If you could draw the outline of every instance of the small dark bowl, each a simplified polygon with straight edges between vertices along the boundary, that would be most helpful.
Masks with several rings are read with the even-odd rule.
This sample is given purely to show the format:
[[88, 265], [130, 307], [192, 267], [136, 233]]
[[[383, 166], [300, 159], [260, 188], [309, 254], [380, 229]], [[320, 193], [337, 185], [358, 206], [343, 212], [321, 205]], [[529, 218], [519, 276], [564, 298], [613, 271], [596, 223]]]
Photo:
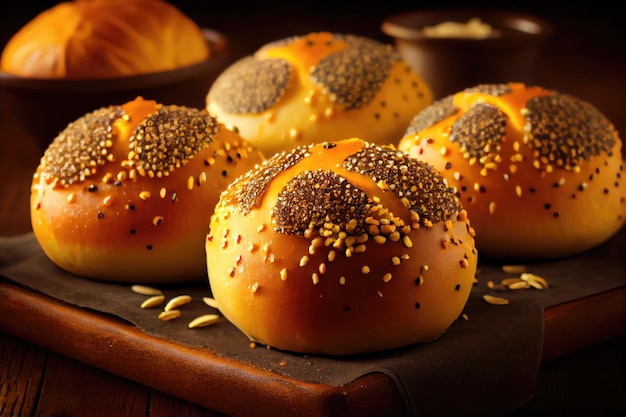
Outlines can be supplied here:
[[[514, 81], [532, 84], [539, 64], [542, 46], [552, 32], [552, 26], [547, 22], [535, 16], [516, 12], [477, 10], [428, 10], [403, 13], [388, 17], [382, 21], [381, 31], [392, 38], [399, 52], [410, 65], [421, 75], [430, 86], [436, 99], [440, 98], [478, 84], [508, 82]], [[464, 23], [473, 18], [478, 18], [483, 22], [488, 24], [498, 32], [498, 36], [482, 38], [454, 37], [431, 37], [423, 34], [423, 28], [437, 25], [443, 22], [453, 22]]]
[[197, 64], [169, 71], [104, 79], [75, 80], [65, 79], [40, 79], [14, 76], [0, 71], [0, 117], [4, 123], [10, 123], [13, 131], [25, 131], [35, 136], [43, 149], [71, 122], [85, 114], [104, 106], [122, 104], [140, 96], [168, 105], [178, 105], [199, 108], [204, 108], [206, 95], [212, 83], [217, 77], [231, 62], [227, 39], [223, 34], [213, 30], [204, 29], [203, 33], [211, 47], [211, 56], [207, 60]]

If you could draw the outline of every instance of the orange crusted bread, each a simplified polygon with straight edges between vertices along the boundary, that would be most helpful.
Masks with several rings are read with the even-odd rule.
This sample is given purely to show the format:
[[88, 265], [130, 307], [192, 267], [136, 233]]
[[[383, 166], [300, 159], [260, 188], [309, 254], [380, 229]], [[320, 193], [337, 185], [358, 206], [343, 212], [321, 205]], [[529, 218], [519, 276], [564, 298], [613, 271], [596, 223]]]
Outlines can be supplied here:
[[209, 283], [222, 314], [253, 341], [288, 351], [341, 355], [380, 351], [437, 339], [459, 317], [467, 301], [475, 278], [477, 259], [473, 232], [466, 214], [441, 176], [434, 168], [390, 147], [383, 147], [354, 138], [346, 140], [301, 146], [289, 152], [277, 154], [236, 180], [222, 195], [212, 218], [206, 244]]
[[34, 234], [48, 257], [61, 268], [78, 275], [101, 280], [137, 283], [201, 282], [206, 279], [206, 261], [203, 243], [208, 229], [210, 217], [221, 193], [229, 183], [261, 161], [263, 156], [235, 133], [225, 128], [204, 110], [162, 104], [138, 98], [122, 105], [105, 107], [87, 114], [70, 124], [54, 140], [45, 152], [33, 178], [31, 198], [31, 217]]
[[400, 139], [414, 114], [433, 101], [432, 92], [420, 75], [410, 68], [393, 47], [368, 38], [345, 34], [314, 32], [306, 35], [287, 38], [264, 45], [252, 55], [241, 58], [225, 70], [212, 86], [207, 95], [207, 109], [229, 127], [234, 128], [268, 157], [277, 152], [299, 146], [329, 140], [339, 140], [357, 137], [379, 144], [395, 143]]
[[174, 6], [163, 0], [75, 0], [60, 3], [41, 13], [29, 22], [11, 38], [5, 47], [0, 58], [0, 69], [7, 73], [24, 77], [45, 78], [92, 79], [125, 76], [170, 70], [198, 63], [210, 57], [210, 47], [196, 23]]
[[477, 245], [482, 255], [493, 258], [524, 259], [554, 258], [571, 255], [591, 248], [607, 240], [623, 226], [626, 218], [626, 185], [620, 138], [612, 123], [593, 105], [580, 99], [538, 86], [529, 86], [519, 83], [506, 83], [471, 87], [437, 101], [416, 116], [397, 147], [435, 166], [455, 189], [471, 218], [478, 235]]

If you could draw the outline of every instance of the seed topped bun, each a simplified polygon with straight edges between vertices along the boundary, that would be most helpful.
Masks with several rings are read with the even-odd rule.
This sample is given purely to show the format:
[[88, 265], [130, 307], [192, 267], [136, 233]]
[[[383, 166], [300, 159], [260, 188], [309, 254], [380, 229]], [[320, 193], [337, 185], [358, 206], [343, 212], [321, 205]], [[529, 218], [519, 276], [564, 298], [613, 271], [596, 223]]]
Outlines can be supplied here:
[[439, 173], [431, 167], [390, 147], [380, 147], [357, 138], [300, 147], [275, 155], [234, 182], [222, 195], [212, 218], [206, 248], [210, 287], [222, 313], [253, 341], [289, 351], [341, 355], [380, 351], [436, 339], [458, 318], [468, 299], [475, 277], [477, 258], [472, 229], [466, 214]]
[[123, 105], [101, 108], [78, 119], [57, 136], [45, 152], [33, 178], [31, 198], [31, 215], [33, 232], [48, 257], [61, 268], [80, 276], [110, 281], [145, 283], [201, 282], [206, 279], [206, 261], [203, 244], [208, 228], [210, 217], [221, 193], [229, 183], [261, 161], [263, 157], [240, 137], [220, 124], [204, 110], [158, 104], [154, 101], [138, 98]]
[[528, 86], [518, 83], [475, 86], [441, 99], [417, 115], [397, 147], [435, 166], [455, 189], [471, 218], [479, 237], [477, 245], [482, 255], [493, 258], [534, 259], [563, 257], [587, 250], [605, 241], [623, 227], [626, 217], [626, 184], [619, 136], [611, 122], [591, 104], [571, 96], [536, 86]]
[[413, 115], [433, 101], [432, 94], [428, 85], [400, 56], [392, 47], [367, 38], [350, 35], [317, 32], [302, 36], [292, 37], [267, 44], [250, 56], [244, 57], [227, 68], [210, 88], [207, 97], [207, 109], [229, 127], [234, 128], [267, 156], [297, 146], [329, 140], [341, 140], [356, 136], [377, 144], [396, 143], [401, 137]]
[[89, 79], [117, 77], [171, 70], [198, 63], [209, 58], [210, 54], [209, 46], [199, 27], [176, 7], [163, 0], [74, 0], [60, 3], [36, 16], [11, 38], [1, 54], [0, 69], [7, 73], [24, 77], [47, 78]]

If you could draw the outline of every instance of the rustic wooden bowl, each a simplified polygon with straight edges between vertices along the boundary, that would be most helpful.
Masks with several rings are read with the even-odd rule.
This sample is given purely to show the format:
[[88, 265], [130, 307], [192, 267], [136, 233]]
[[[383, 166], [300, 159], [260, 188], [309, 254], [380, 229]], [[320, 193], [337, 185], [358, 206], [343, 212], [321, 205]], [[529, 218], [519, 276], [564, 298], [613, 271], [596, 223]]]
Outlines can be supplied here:
[[[482, 83], [494, 83], [516, 81], [532, 84], [539, 64], [543, 44], [552, 32], [551, 24], [535, 16], [521, 13], [489, 10], [449, 10], [441, 9], [406, 12], [387, 17], [383, 20], [381, 28], [382, 32], [392, 38], [399, 52], [416, 71], [422, 75], [431, 87], [436, 99]], [[494, 35], [483, 38], [457, 37], [432, 37], [424, 33], [424, 28], [446, 22], [466, 23], [471, 18], [478, 18], [483, 22], [489, 24], [494, 30]]]
[[[171, 104], [202, 108], [205, 104], [205, 97], [211, 84], [223, 69], [231, 62], [227, 38], [218, 31], [204, 29], [203, 33], [211, 46], [211, 56], [206, 61], [179, 69], [149, 74], [119, 77], [106, 79], [73, 80], [67, 79], [39, 79], [15, 76], [0, 71], [0, 118], [13, 125], [13, 131], [24, 131], [35, 136], [43, 149], [71, 122], [85, 114], [104, 106], [122, 104], [139, 96], [165, 104]], [[11, 138], [0, 138], [0, 140], [8, 140]]]

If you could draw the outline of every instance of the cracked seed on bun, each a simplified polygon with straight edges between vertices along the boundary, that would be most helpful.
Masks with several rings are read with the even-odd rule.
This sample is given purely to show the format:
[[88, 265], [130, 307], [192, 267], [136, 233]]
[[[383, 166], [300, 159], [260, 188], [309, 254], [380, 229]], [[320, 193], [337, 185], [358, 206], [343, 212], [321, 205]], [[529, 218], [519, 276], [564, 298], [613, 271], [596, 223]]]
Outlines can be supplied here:
[[212, 218], [206, 244], [209, 284], [222, 314], [253, 341], [286, 351], [339, 355], [381, 351], [435, 340], [459, 317], [468, 299], [475, 277], [478, 256], [474, 244], [474, 233], [466, 214], [441, 175], [434, 168], [390, 147], [380, 146], [354, 138], [302, 146], [275, 155], [233, 182], [222, 195]]
[[244, 57], [227, 68], [212, 85], [207, 95], [207, 110], [229, 127], [235, 129], [268, 157], [277, 152], [312, 143], [357, 137], [379, 144], [397, 143], [414, 114], [433, 101], [432, 92], [420, 75], [410, 68], [393, 47], [368, 38], [351, 35], [316, 32], [301, 36], [295, 36], [270, 43], [262, 47], [252, 55]]
[[506, 83], [472, 87], [439, 100], [416, 115], [398, 147], [413, 156], [433, 165], [443, 173], [467, 210], [478, 235], [477, 246], [484, 257], [520, 260], [559, 258], [582, 252], [603, 243], [623, 227], [626, 220], [626, 185], [620, 138], [612, 123], [593, 105], [575, 97], [537, 86], [529, 86], [519, 83]]
[[68, 125], [47, 148], [34, 175], [31, 190], [31, 215], [33, 232], [46, 255], [61, 268], [80, 276], [102, 280], [136, 283], [158, 283], [201, 282], [206, 279], [206, 262], [204, 244], [211, 214], [220, 194], [230, 182], [263, 160], [262, 155], [238, 135], [220, 124], [204, 110], [171, 105], [167, 106], [154, 101], [139, 98], [124, 104], [101, 108], [85, 115]]

